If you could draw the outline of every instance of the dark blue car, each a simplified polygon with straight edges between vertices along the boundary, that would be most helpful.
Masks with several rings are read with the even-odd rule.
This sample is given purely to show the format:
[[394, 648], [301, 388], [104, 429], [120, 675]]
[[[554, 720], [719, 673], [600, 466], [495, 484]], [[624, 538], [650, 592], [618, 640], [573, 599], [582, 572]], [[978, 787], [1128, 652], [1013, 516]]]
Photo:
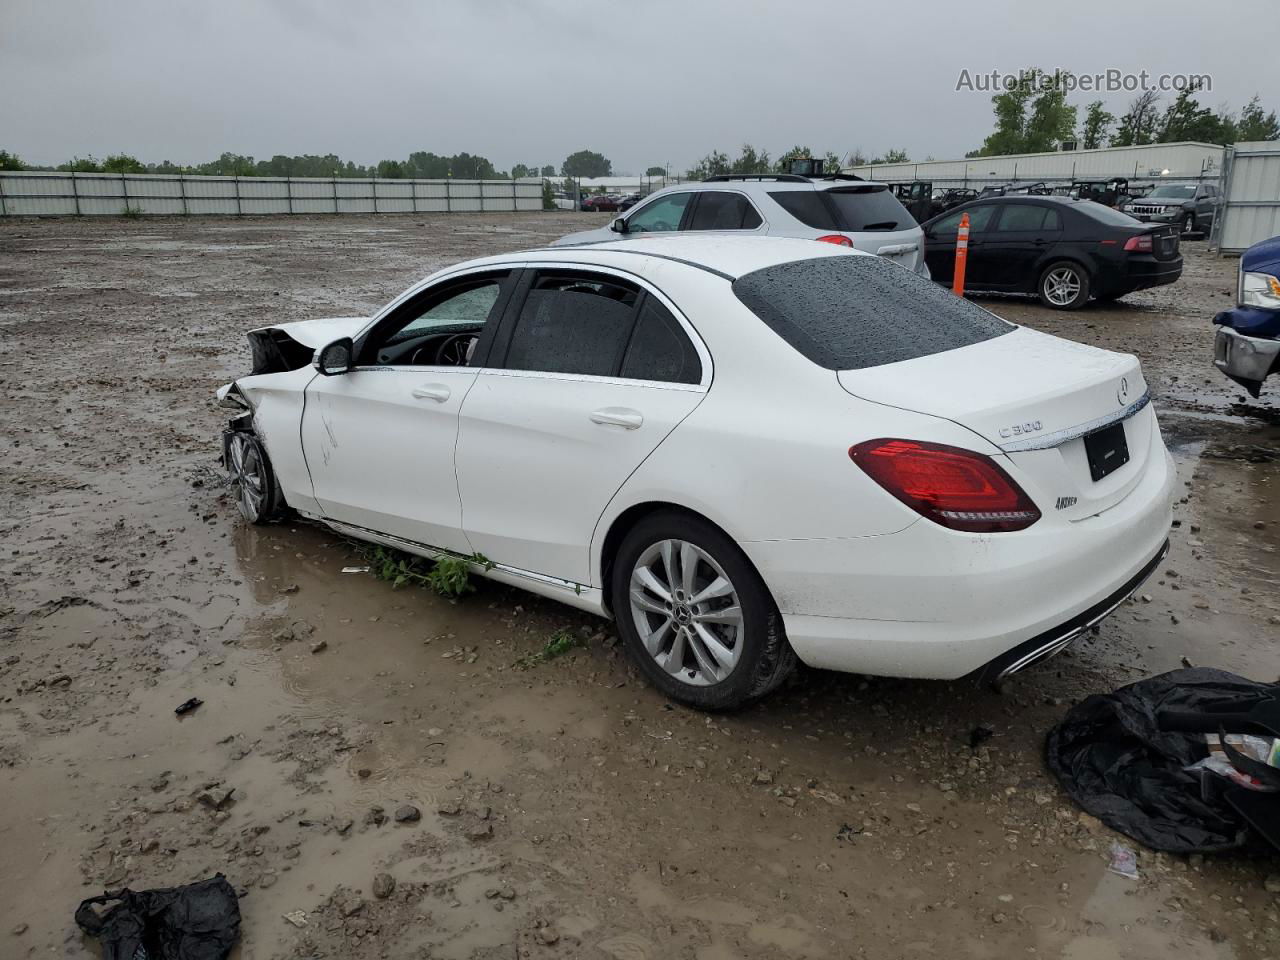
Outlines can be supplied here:
[[1266, 377], [1280, 372], [1280, 236], [1251, 246], [1241, 257], [1238, 290], [1238, 305], [1217, 315], [1213, 320], [1219, 327], [1215, 340], [1215, 365], [1227, 376], [1243, 386], [1256, 398]]

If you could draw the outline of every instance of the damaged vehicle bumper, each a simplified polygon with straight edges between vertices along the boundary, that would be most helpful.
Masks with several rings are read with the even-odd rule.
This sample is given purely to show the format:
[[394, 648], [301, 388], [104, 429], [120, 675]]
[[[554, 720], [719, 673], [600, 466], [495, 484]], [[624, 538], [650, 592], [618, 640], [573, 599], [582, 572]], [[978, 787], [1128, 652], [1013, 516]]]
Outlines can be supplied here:
[[1280, 339], [1249, 336], [1229, 326], [1220, 326], [1215, 336], [1214, 353], [1214, 365], [1228, 377], [1246, 388], [1255, 399], [1260, 395], [1262, 383], [1270, 374], [1280, 369]]

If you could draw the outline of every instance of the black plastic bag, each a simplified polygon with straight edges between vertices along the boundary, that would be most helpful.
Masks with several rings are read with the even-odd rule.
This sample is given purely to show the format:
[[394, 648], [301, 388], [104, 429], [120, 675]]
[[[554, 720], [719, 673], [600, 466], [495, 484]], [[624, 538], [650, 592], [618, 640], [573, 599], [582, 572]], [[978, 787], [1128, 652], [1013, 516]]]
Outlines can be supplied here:
[[[1216, 704], [1277, 695], [1277, 687], [1252, 681], [1227, 672], [1208, 668], [1193, 668], [1174, 671], [1125, 686], [1112, 693], [1091, 696], [1069, 711], [1063, 722], [1049, 732], [1046, 743], [1046, 762], [1066, 790], [1082, 808], [1110, 827], [1153, 849], [1177, 853], [1212, 853], [1263, 844], [1227, 798], [1225, 789], [1203, 791], [1201, 774], [1183, 769], [1208, 755], [1203, 734], [1161, 730], [1156, 715], [1162, 711], [1213, 711]], [[1276, 797], [1276, 813], [1280, 815], [1280, 797]]]
[[[98, 939], [103, 946], [103, 960], [225, 960], [239, 938], [240, 914], [235, 891], [220, 872], [212, 878], [180, 887], [136, 892], [127, 889], [84, 900], [76, 910], [75, 921], [85, 933]], [[102, 912], [96, 906], [114, 904]]]

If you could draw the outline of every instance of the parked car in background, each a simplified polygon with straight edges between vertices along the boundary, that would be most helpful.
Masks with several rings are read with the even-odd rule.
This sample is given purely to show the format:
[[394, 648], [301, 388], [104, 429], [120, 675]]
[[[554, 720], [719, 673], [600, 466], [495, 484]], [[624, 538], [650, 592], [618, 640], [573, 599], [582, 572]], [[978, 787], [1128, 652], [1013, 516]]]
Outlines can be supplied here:
[[555, 241], [554, 246], [605, 242], [644, 237], [653, 233], [714, 231], [808, 239], [854, 248], [891, 259], [914, 272], [926, 273], [922, 230], [886, 184], [870, 182], [848, 175], [767, 174], [714, 176], [702, 181], [681, 184], [657, 190], [606, 227], [570, 234]]
[[1090, 299], [1113, 300], [1133, 291], [1176, 281], [1183, 271], [1178, 236], [1175, 227], [1141, 223], [1124, 214], [1091, 201], [1052, 196], [1009, 196], [975, 200], [923, 224], [929, 270], [936, 281], [949, 284], [953, 277], [957, 231], [962, 214], [970, 216], [970, 234], [965, 281], [965, 290], [1036, 294], [1048, 307], [1071, 310], [1083, 307]]
[[597, 194], [584, 198], [581, 205], [582, 210], [588, 212], [600, 212], [617, 211], [622, 198], [616, 194]]
[[1221, 198], [1217, 184], [1189, 182], [1185, 183], [1160, 183], [1140, 199], [1132, 199], [1122, 204], [1121, 211], [1143, 222], [1175, 223], [1183, 235], [1199, 232], [1207, 234], [1211, 228]]
[[558, 191], [553, 193], [553, 202], [556, 208], [567, 210], [573, 210], [575, 206], [573, 199], [565, 191]]
[[1280, 374], [1280, 236], [1252, 245], [1240, 259], [1237, 306], [1216, 315], [1214, 321], [1218, 328], [1215, 338], [1214, 364], [1228, 377], [1245, 387], [1254, 398], [1259, 397], [1263, 382], [1269, 375]]
[[637, 193], [632, 193], [621, 198], [618, 207], [618, 211], [624, 211], [630, 209], [642, 199], [641, 194]]
[[973, 673], [995, 681], [1059, 651], [1110, 613], [1155, 569], [1167, 550], [1174, 476], [1137, 359], [1016, 326], [884, 260], [840, 246], [783, 238], [651, 234], [629, 241], [501, 255], [452, 265], [404, 292], [373, 317], [291, 322], [251, 333], [253, 371], [217, 392], [234, 413], [223, 435], [223, 456], [241, 514], [252, 523], [271, 523], [289, 509], [354, 538], [432, 558], [448, 557], [485, 576], [614, 620], [624, 645], [644, 675], [667, 696], [703, 709], [733, 708], [777, 688], [798, 659], [815, 667], [867, 674], [949, 679]]

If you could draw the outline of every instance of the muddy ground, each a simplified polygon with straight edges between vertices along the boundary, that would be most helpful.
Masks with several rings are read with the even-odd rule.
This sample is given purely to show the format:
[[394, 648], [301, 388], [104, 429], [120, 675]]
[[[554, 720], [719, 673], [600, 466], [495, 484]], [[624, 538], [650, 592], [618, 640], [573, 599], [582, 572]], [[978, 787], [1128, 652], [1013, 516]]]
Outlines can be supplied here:
[[[1277, 862], [1139, 854], [1137, 882], [1106, 871], [1113, 834], [1076, 810], [1042, 766], [1041, 738], [1075, 699], [1189, 661], [1271, 680], [1280, 675], [1279, 400], [1252, 402], [1211, 368], [1211, 314], [1232, 301], [1235, 265], [1190, 242], [1180, 283], [1067, 315], [1012, 298], [986, 302], [1019, 323], [1142, 356], [1184, 484], [1171, 556], [1156, 578], [1085, 643], [994, 694], [963, 683], [922, 683], [803, 672], [774, 697], [738, 715], [709, 717], [664, 703], [631, 670], [604, 622], [490, 583], [459, 603], [341, 571], [361, 564], [360, 548], [314, 525], [250, 528], [240, 521], [217, 472], [216, 386], [248, 370], [244, 330], [275, 322], [372, 311], [419, 277], [454, 260], [530, 246], [604, 218], [561, 214], [0, 222], [0, 958], [94, 956], [71, 920], [76, 902], [105, 888], [169, 886], [222, 871], [242, 894], [243, 960], [273, 958], [772, 958], [917, 957], [1212, 958], [1280, 956]], [[524, 670], [515, 665], [563, 627], [580, 632], [586, 646]], [[971, 750], [970, 731], [982, 724], [995, 736]], [[191, 696], [205, 703], [181, 720], [173, 710]], [[376, 874], [395, 879], [390, 897], [375, 896]]]

